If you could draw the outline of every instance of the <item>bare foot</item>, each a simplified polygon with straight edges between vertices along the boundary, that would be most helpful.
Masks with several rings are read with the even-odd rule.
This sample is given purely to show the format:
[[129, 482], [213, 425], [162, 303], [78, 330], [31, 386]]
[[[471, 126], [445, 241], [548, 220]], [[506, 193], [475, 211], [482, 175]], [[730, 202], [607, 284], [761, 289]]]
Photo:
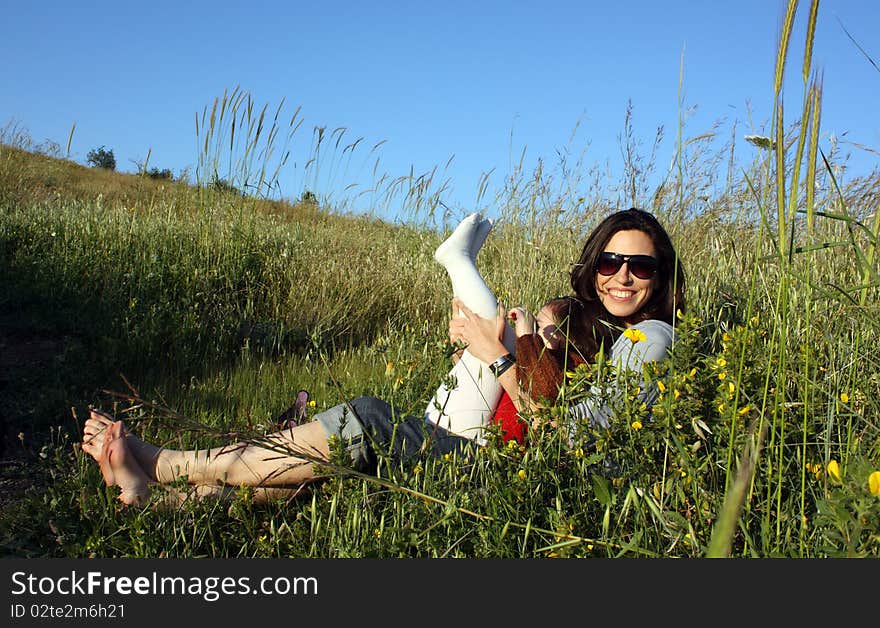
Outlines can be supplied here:
[[115, 422], [113, 418], [99, 410], [90, 409], [90, 415], [84, 424], [83, 429], [83, 440], [81, 446], [84, 452], [92, 456], [96, 461], [100, 461], [103, 443], [105, 438], [106, 430]]
[[111, 422], [105, 431], [98, 461], [105, 481], [108, 486], [119, 486], [121, 490], [119, 498], [124, 504], [139, 506], [144, 504], [149, 496], [148, 478], [128, 447], [127, 439], [123, 433], [124, 429], [122, 421]]
[[[91, 409], [89, 417], [84, 424], [83, 431], [83, 441], [80, 446], [84, 452], [92, 456], [95, 460], [100, 462], [102, 448], [108, 429], [117, 422], [111, 415], [99, 410]], [[120, 435], [126, 439], [128, 448], [135, 458], [145, 473], [154, 475], [156, 462], [161, 448], [146, 442], [136, 437], [123, 425]]]

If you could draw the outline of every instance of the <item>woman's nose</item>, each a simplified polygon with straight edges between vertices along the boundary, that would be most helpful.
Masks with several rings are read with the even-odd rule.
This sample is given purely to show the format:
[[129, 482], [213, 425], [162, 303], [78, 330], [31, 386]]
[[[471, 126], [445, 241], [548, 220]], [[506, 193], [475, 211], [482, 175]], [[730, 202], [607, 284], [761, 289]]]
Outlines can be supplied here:
[[616, 274], [615, 277], [620, 283], [625, 284], [632, 283], [633, 280], [629, 268], [628, 262], [624, 262]]

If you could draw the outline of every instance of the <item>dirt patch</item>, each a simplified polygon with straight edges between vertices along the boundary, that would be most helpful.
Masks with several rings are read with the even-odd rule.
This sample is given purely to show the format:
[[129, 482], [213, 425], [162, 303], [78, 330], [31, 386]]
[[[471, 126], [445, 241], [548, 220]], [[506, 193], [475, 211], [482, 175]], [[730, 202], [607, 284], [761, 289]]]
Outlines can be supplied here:
[[66, 339], [28, 330], [12, 329], [0, 324], [0, 512], [10, 503], [16, 500], [26, 491], [34, 486], [32, 475], [28, 471], [25, 453], [20, 449], [18, 434], [21, 428], [20, 406], [11, 400], [23, 392], [15, 389], [21, 374], [45, 368], [64, 351]]

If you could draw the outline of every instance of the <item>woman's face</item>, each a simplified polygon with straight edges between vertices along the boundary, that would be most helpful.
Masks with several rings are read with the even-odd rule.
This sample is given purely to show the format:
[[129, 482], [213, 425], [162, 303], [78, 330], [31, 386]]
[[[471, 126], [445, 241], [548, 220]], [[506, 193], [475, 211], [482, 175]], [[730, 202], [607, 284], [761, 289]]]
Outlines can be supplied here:
[[[629, 263], [624, 263], [615, 274], [607, 276], [596, 273], [595, 284], [597, 293], [602, 303], [609, 313], [624, 320], [628, 326], [634, 323], [633, 316], [641, 310], [651, 297], [657, 278], [656, 274], [650, 279], [640, 279], [630, 272]], [[622, 230], [614, 234], [605, 247], [603, 251], [626, 256], [633, 255], [641, 255], [656, 256], [654, 245], [649, 235], [639, 230]]]

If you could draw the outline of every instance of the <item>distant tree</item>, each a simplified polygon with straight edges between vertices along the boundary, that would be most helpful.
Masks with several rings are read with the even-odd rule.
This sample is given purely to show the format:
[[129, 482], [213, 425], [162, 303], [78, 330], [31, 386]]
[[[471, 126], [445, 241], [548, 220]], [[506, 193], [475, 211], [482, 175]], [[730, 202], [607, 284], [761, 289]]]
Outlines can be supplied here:
[[91, 166], [111, 170], [115, 170], [116, 166], [116, 160], [112, 149], [108, 150], [102, 145], [101, 147], [91, 150], [87, 155], [87, 163]]
[[168, 180], [173, 180], [173, 174], [171, 170], [167, 168], [161, 170], [156, 167], [152, 167], [146, 172], [147, 176], [153, 179]]

